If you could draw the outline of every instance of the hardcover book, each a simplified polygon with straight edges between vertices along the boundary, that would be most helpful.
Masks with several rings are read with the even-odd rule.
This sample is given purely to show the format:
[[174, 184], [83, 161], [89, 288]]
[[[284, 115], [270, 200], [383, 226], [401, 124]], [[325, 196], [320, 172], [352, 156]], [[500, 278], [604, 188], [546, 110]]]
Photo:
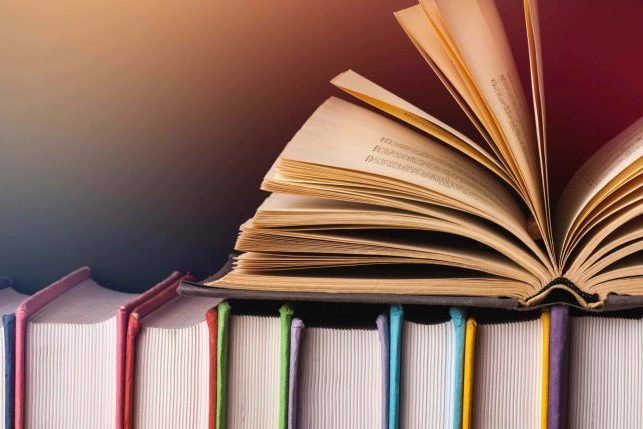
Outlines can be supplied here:
[[568, 409], [566, 426], [558, 426], [573, 429], [595, 428], [608, 427], [631, 428], [640, 427], [643, 420], [643, 409], [640, 405], [643, 401], [643, 311], [637, 310], [623, 314], [615, 313], [603, 316], [585, 314], [571, 311], [569, 318], [569, 361], [568, 394], [563, 397]]
[[424, 427], [440, 427], [456, 429], [461, 428], [463, 368], [464, 359], [465, 319], [464, 313], [460, 309], [443, 307], [428, 308], [423, 306], [405, 306], [395, 305], [391, 307], [389, 319], [390, 331], [389, 411], [388, 428], [392, 429]]
[[290, 360], [289, 404], [288, 409], [288, 429], [320, 429], [324, 428], [353, 429], [388, 428], [389, 370], [389, 328], [387, 315], [379, 312], [386, 312], [378, 306], [340, 305], [302, 304], [292, 322]]
[[[216, 306], [219, 300], [177, 296], [178, 279], [137, 306], [130, 312], [126, 341], [124, 428], [168, 428], [185, 427], [214, 429], [216, 392], [212, 383], [217, 378], [209, 378], [216, 375]], [[195, 380], [210, 380], [210, 382], [195, 382]]]
[[266, 426], [285, 429], [287, 425], [290, 342], [290, 328], [294, 310], [288, 305], [247, 301], [225, 301], [218, 305], [217, 366], [216, 429], [254, 428]]
[[6, 429], [10, 429], [14, 427], [14, 408], [15, 404], [14, 397], [15, 369], [15, 312], [21, 302], [25, 300], [28, 296], [20, 293], [13, 289], [11, 279], [4, 277], [0, 277], [0, 316], [2, 324], [0, 327], [0, 374], [3, 374], [3, 380], [0, 386], [0, 405], [2, 408], [0, 420], [0, 428]]
[[[123, 293], [102, 287], [93, 280], [89, 267], [83, 267], [55, 282], [22, 302], [16, 311], [15, 396], [15, 428], [20, 429], [25, 427], [110, 428], [122, 428], [122, 417], [124, 390], [126, 322], [132, 309], [151, 295], [180, 280], [180, 275], [177, 271], [143, 295]], [[58, 402], [73, 405], [60, 407]]]
[[549, 309], [539, 314], [521, 313], [521, 317], [515, 313], [483, 312], [470, 320], [475, 320], [474, 327], [469, 334], [476, 338], [471, 340], [472, 356], [469, 370], [468, 385], [466, 418], [463, 422], [463, 428], [494, 428], [498, 427], [517, 428], [548, 429], [548, 419], [550, 316]]
[[467, 136], [352, 70], [338, 75], [331, 83], [370, 108], [332, 97], [321, 105], [285, 147], [262, 182], [262, 189], [273, 193], [261, 204], [253, 218], [242, 225], [236, 245], [238, 254], [229, 273], [204, 284], [222, 290], [271, 294], [325, 294], [334, 298], [341, 296], [380, 295], [379, 301], [401, 302], [407, 297], [447, 296], [449, 304], [463, 304], [456, 297], [509, 298], [500, 306], [533, 306], [546, 302], [551, 294], [587, 308], [635, 306], [643, 302], [642, 224], [643, 118], [610, 140], [577, 171], [557, 203], [550, 202], [547, 163], [548, 145], [537, 0], [523, 0], [531, 86], [530, 98], [525, 92], [494, 0], [420, 0], [420, 4], [394, 13], [405, 33], [477, 129], [476, 135]]

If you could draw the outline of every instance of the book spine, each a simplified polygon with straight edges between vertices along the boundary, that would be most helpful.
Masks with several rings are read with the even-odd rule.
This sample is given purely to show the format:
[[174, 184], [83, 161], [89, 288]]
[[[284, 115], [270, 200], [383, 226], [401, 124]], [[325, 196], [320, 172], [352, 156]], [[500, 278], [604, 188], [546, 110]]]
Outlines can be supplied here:
[[217, 347], [217, 388], [216, 401], [217, 399], [216, 414], [217, 420], [216, 429], [227, 429], [227, 404], [226, 400], [227, 396], [228, 349], [229, 339], [228, 335], [229, 327], [229, 322], [231, 307], [229, 303], [225, 301], [218, 305], [218, 324]]
[[117, 386], [116, 393], [116, 428], [122, 428], [125, 424], [125, 400], [126, 378], [125, 374], [126, 370], [125, 366], [126, 352], [126, 339], [128, 328], [128, 324], [130, 313], [136, 308], [153, 299], [160, 293], [167, 288], [172, 286], [176, 289], [181, 279], [181, 273], [175, 271], [162, 281], [119, 308], [117, 315], [117, 332], [116, 355]]
[[209, 378], [208, 421], [208, 429], [216, 429], [216, 415], [217, 393], [217, 346], [218, 324], [218, 315], [217, 308], [215, 307], [207, 311], [206, 316], [206, 321], [209, 333]]
[[73, 287], [90, 278], [91, 274], [89, 267], [83, 267], [73, 272], [38, 292], [23, 302], [16, 311], [15, 386], [15, 429], [24, 429], [24, 413], [25, 387], [27, 374], [25, 372], [25, 365], [27, 338], [28, 333], [27, 326], [28, 318], [47, 304], [66, 292]]
[[297, 406], [298, 384], [299, 351], [302, 338], [305, 331], [305, 326], [301, 319], [294, 318], [291, 323], [290, 346], [289, 373], [288, 412], [288, 429], [297, 429]]
[[402, 327], [404, 316], [404, 311], [402, 305], [393, 305], [389, 311], [390, 339], [390, 348], [389, 381], [390, 385], [388, 403], [388, 411], [389, 415], [388, 424], [388, 429], [397, 429], [399, 425], [400, 377], [402, 336]]
[[5, 410], [4, 421], [5, 429], [12, 429], [14, 426], [14, 407], [15, 403], [14, 396], [15, 370], [15, 322], [16, 318], [15, 314], [7, 314], [2, 317], [4, 333], [5, 368], [4, 372], [5, 404], [3, 404]]
[[125, 429], [129, 429], [133, 427], [133, 407], [135, 383], [136, 342], [136, 337], [140, 331], [141, 325], [140, 320], [137, 313], [132, 313], [129, 318], [129, 321], [127, 325], [126, 346], [124, 365], [125, 372], [124, 373], [123, 399], [122, 424]]
[[462, 429], [471, 429], [474, 374], [475, 356], [475, 342], [476, 328], [477, 324], [474, 318], [469, 317], [466, 324], [465, 345], [463, 372], [462, 409]]
[[289, 370], [290, 335], [291, 327], [294, 311], [289, 305], [285, 304], [279, 309], [280, 317], [280, 370], [279, 393], [279, 429], [286, 429], [288, 417], [288, 392]]
[[466, 319], [466, 313], [461, 309], [452, 307], [449, 311], [455, 334], [454, 370], [454, 390], [452, 424], [452, 429], [460, 429], [462, 424], [463, 396], [464, 363], [465, 355]]
[[569, 309], [565, 306], [554, 306], [551, 310], [550, 318], [549, 365], [548, 402], [548, 408], [547, 425], [548, 429], [562, 429], [567, 427], [567, 399], [568, 387], [567, 383], [568, 365], [568, 343]]
[[547, 429], [548, 423], [548, 416], [549, 408], [548, 404], [549, 388], [549, 375], [550, 353], [550, 311], [546, 309], [541, 313], [542, 331], [543, 336], [542, 353], [541, 396], [541, 429]]

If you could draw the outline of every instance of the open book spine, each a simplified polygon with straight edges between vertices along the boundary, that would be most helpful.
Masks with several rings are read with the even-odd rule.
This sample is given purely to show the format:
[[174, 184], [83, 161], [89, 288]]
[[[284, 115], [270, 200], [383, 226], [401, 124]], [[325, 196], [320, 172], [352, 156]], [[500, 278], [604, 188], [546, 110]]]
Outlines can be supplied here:
[[23, 302], [18, 308], [16, 312], [15, 381], [15, 429], [24, 429], [24, 413], [25, 383], [26, 379], [25, 368], [26, 347], [28, 331], [27, 330], [27, 321], [30, 316], [34, 314], [50, 302], [84, 281], [90, 278], [91, 274], [89, 267], [83, 267], [73, 272], [38, 292]]
[[4, 354], [5, 366], [4, 380], [5, 386], [5, 403], [3, 404], [5, 413], [4, 422], [5, 428], [13, 428], [15, 398], [14, 397], [15, 369], [15, 313], [3, 315], [2, 320], [2, 328], [4, 331], [4, 344], [3, 344], [5, 355]]
[[[124, 428], [133, 428], [133, 405], [134, 397], [137, 336], [142, 326], [142, 319], [176, 296], [181, 277], [180, 273], [174, 272], [166, 279], [132, 301], [119, 309], [118, 329], [119, 335], [118, 344], [123, 346], [122, 354], [118, 349], [119, 361], [123, 361], [123, 380], [119, 385], [123, 394], [118, 397], [123, 401], [117, 414], [120, 419], [118, 425], [122, 424]], [[127, 334], [120, 338], [121, 328], [125, 328]], [[129, 320], [124, 322], [120, 319], [129, 315]], [[116, 368], [121, 375], [120, 368]], [[188, 275], [184, 278], [189, 279]]]
[[[551, 282], [530, 300], [528, 306], [521, 305], [517, 299], [510, 298], [444, 295], [420, 295], [365, 293], [284, 292], [247, 289], [231, 289], [210, 286], [213, 282], [221, 278], [232, 269], [233, 256], [230, 256], [227, 262], [213, 275], [201, 281], [183, 281], [179, 288], [179, 294], [187, 296], [193, 296], [212, 297], [226, 299], [237, 299], [293, 301], [349, 302], [356, 303], [391, 304], [414, 304], [455, 307], [498, 308], [513, 310], [531, 310], [560, 304], [581, 309], [590, 312], [601, 312], [634, 309], [643, 307], [643, 296], [636, 296], [609, 294], [604, 301], [599, 302], [597, 297], [581, 291], [571, 282], [563, 278], [558, 278]], [[566, 291], [563, 299], [555, 292]], [[581, 305], [581, 302], [591, 303], [590, 307]]]
[[[130, 385], [126, 375], [127, 355], [128, 340], [130, 339], [128, 329], [128, 320], [131, 313], [134, 309], [147, 301], [152, 299], [164, 290], [168, 288], [174, 288], [175, 294], [182, 277], [181, 273], [174, 271], [167, 278], [126, 304], [120, 307], [117, 313], [117, 342], [116, 346], [117, 358], [116, 364], [117, 378], [116, 427], [128, 427], [132, 422], [126, 418], [126, 409], [129, 405], [126, 399], [126, 390]], [[188, 280], [193, 280], [188, 275], [182, 278]]]
[[548, 429], [561, 429], [567, 427], [567, 396], [568, 388], [567, 384], [568, 364], [568, 329], [569, 309], [564, 306], [553, 306], [550, 314], [549, 361], [548, 410]]

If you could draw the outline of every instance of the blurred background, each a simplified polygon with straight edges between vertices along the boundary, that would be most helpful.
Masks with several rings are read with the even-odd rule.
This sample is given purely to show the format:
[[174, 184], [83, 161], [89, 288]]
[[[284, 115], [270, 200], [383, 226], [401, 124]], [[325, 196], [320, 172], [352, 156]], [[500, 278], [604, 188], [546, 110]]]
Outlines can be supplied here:
[[[338, 94], [327, 81], [350, 67], [475, 138], [472, 128], [394, 20], [392, 12], [414, 4], [412, 0], [324, 0], [240, 0], [228, 3], [220, 0], [0, 1], [0, 273], [14, 278], [19, 289], [31, 293], [79, 266], [90, 264], [98, 281], [117, 290], [142, 291], [175, 269], [188, 270], [201, 277], [215, 272], [232, 249], [239, 224], [248, 219], [265, 196], [258, 188], [262, 177], [288, 140], [326, 97]], [[610, 138], [643, 114], [643, 3], [638, 0], [540, 0], [550, 153], [549, 162], [554, 198], [584, 160]], [[526, 86], [528, 61], [521, 1], [497, 0]]]

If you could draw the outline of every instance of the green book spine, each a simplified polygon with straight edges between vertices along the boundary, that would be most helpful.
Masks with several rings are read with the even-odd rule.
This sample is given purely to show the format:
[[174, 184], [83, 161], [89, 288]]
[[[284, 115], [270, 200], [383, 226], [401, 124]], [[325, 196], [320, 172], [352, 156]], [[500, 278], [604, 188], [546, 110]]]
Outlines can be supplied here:
[[226, 429], [227, 425], [227, 382], [228, 366], [229, 320], [231, 307], [229, 303], [224, 301], [218, 305], [218, 325], [217, 348], [217, 387], [216, 410], [216, 429]]
[[291, 325], [294, 313], [293, 309], [288, 304], [284, 304], [279, 310], [280, 316], [280, 325], [281, 330], [280, 335], [280, 370], [279, 393], [279, 429], [287, 429], [288, 403], [289, 372], [290, 350], [290, 339]]

